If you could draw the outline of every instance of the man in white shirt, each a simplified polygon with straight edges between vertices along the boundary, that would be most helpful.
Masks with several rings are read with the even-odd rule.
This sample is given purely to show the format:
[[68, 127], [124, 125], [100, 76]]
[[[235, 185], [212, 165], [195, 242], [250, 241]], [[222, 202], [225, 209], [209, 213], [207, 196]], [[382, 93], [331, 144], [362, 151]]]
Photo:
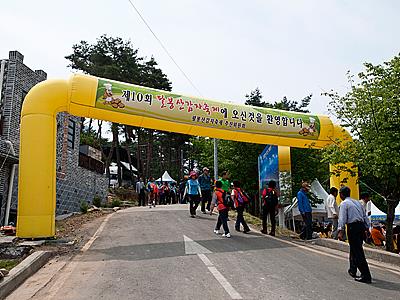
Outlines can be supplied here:
[[370, 194], [366, 192], [361, 194], [359, 202], [361, 203], [364, 208], [368, 217], [369, 216], [371, 215], [371, 205], [369, 195]]
[[338, 189], [334, 187], [333, 186], [330, 190], [330, 194], [327, 198], [326, 200], [325, 207], [327, 212], [328, 218], [332, 223], [333, 224], [332, 233], [332, 238], [337, 239], [338, 230], [338, 226], [339, 210], [336, 200], [336, 198], [338, 194]]

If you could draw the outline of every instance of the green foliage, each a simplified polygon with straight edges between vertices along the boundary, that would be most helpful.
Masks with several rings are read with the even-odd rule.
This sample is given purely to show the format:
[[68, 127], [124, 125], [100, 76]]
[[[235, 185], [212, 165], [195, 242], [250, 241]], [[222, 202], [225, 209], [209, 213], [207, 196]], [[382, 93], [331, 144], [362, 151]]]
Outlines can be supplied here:
[[94, 130], [92, 130], [89, 132], [85, 130], [86, 131], [82, 131], [80, 135], [80, 144], [83, 145], [88, 145], [96, 149], [101, 149], [101, 146], [107, 143], [107, 139], [102, 138], [102, 139], [99, 138]]
[[[317, 178], [321, 183], [324, 187], [328, 187], [324, 184], [329, 181], [329, 166], [326, 162], [321, 164], [321, 160], [323, 159], [321, 150], [311, 149], [291, 148], [291, 157], [292, 165], [291, 163], [292, 171], [292, 197], [296, 197], [297, 193], [300, 189], [302, 181], [306, 180], [310, 182]], [[314, 204], [318, 202], [313, 197], [311, 202]]]
[[119, 207], [121, 206], [121, 202], [118, 198], [114, 198], [116, 199], [113, 199], [111, 203], [111, 207]]
[[80, 205], [80, 209], [81, 213], [86, 214], [88, 210], [88, 203], [85, 201], [81, 201]]
[[18, 259], [1, 259], [0, 262], [0, 269], [4, 268], [8, 270], [9, 271], [17, 265], [21, 261]]
[[86, 41], [82, 41], [78, 44], [73, 45], [73, 53], [65, 57], [70, 62], [69, 66], [73, 69], [79, 70], [92, 75], [116, 80], [170, 91], [172, 87], [170, 82], [165, 74], [158, 68], [158, 64], [152, 56], [148, 61], [138, 55], [138, 49], [135, 49], [130, 41], [124, 41], [122, 38], [103, 35], [92, 45]]
[[283, 97], [282, 100], [271, 103], [263, 101], [262, 100], [263, 97], [261, 91], [257, 88], [249, 94], [246, 94], [246, 99], [245, 104], [255, 106], [269, 108], [284, 110], [289, 111], [294, 111], [298, 112], [309, 113], [308, 107], [312, 98], [311, 94], [305, 97], [299, 101], [288, 100], [286, 96]]
[[93, 199], [93, 202], [92, 202], [94, 206], [99, 207], [101, 207], [102, 203], [102, 201], [101, 197], [100, 197], [97, 195], [95, 195]]
[[[398, 204], [400, 197], [400, 77], [400, 56], [395, 56], [393, 59], [380, 65], [375, 65], [368, 63], [364, 64], [366, 70], [358, 74], [358, 82], [354, 81], [354, 76], [349, 75], [349, 81], [352, 89], [342, 97], [336, 92], [325, 93], [330, 99], [331, 111], [340, 121], [343, 126], [348, 128], [354, 137], [354, 141], [342, 141], [336, 140], [335, 143], [325, 149], [324, 156], [325, 160], [334, 163], [354, 162], [355, 166], [359, 167], [361, 180], [366, 177], [378, 184], [377, 190], [387, 199], [388, 215], [388, 223], [392, 223], [394, 215], [394, 207]], [[387, 238], [391, 238], [391, 224], [388, 224], [388, 231]], [[392, 245], [391, 239], [387, 242], [388, 251]]]

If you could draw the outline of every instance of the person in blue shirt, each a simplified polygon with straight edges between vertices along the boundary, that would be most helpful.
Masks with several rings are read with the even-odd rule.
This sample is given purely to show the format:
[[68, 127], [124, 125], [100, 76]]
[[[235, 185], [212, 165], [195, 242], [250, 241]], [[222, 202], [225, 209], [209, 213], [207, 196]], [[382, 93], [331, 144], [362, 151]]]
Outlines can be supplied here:
[[312, 210], [309, 198], [308, 199], [307, 193], [310, 189], [310, 186], [308, 182], [304, 181], [302, 184], [302, 187], [297, 194], [298, 206], [298, 208], [302, 216], [305, 225], [300, 235], [300, 238], [303, 239], [308, 240], [312, 239]]
[[195, 218], [197, 208], [201, 200], [202, 195], [201, 192], [200, 185], [197, 179], [197, 174], [194, 170], [190, 173], [190, 177], [186, 184], [183, 199], [187, 195], [188, 195], [190, 206], [190, 217]]
[[206, 213], [206, 208], [209, 212], [210, 211], [211, 199], [212, 194], [211, 193], [211, 178], [209, 174], [209, 170], [206, 166], [203, 169], [203, 174], [199, 176], [198, 181], [200, 185], [202, 197], [201, 210], [205, 215]]

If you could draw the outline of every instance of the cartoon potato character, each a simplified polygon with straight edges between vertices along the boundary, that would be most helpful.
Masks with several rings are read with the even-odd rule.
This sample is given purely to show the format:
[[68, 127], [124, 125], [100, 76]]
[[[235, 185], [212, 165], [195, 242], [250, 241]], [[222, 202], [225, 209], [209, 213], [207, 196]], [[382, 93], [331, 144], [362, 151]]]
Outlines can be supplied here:
[[107, 102], [105, 103], [109, 103], [113, 101], [112, 84], [110, 83], [106, 83], [104, 84], [105, 90], [103, 95], [103, 99]]

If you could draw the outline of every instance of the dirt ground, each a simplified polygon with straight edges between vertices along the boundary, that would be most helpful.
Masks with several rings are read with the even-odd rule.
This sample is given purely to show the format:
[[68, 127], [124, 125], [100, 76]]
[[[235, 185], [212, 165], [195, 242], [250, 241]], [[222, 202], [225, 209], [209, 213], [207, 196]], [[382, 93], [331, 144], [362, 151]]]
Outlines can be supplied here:
[[93, 211], [85, 214], [77, 214], [60, 221], [56, 221], [56, 238], [47, 240], [45, 245], [36, 248], [39, 250], [48, 250], [52, 251], [57, 255], [72, 254], [80, 250], [81, 248], [90, 238], [96, 231], [107, 214], [111, 213], [113, 212], [97, 211]]

